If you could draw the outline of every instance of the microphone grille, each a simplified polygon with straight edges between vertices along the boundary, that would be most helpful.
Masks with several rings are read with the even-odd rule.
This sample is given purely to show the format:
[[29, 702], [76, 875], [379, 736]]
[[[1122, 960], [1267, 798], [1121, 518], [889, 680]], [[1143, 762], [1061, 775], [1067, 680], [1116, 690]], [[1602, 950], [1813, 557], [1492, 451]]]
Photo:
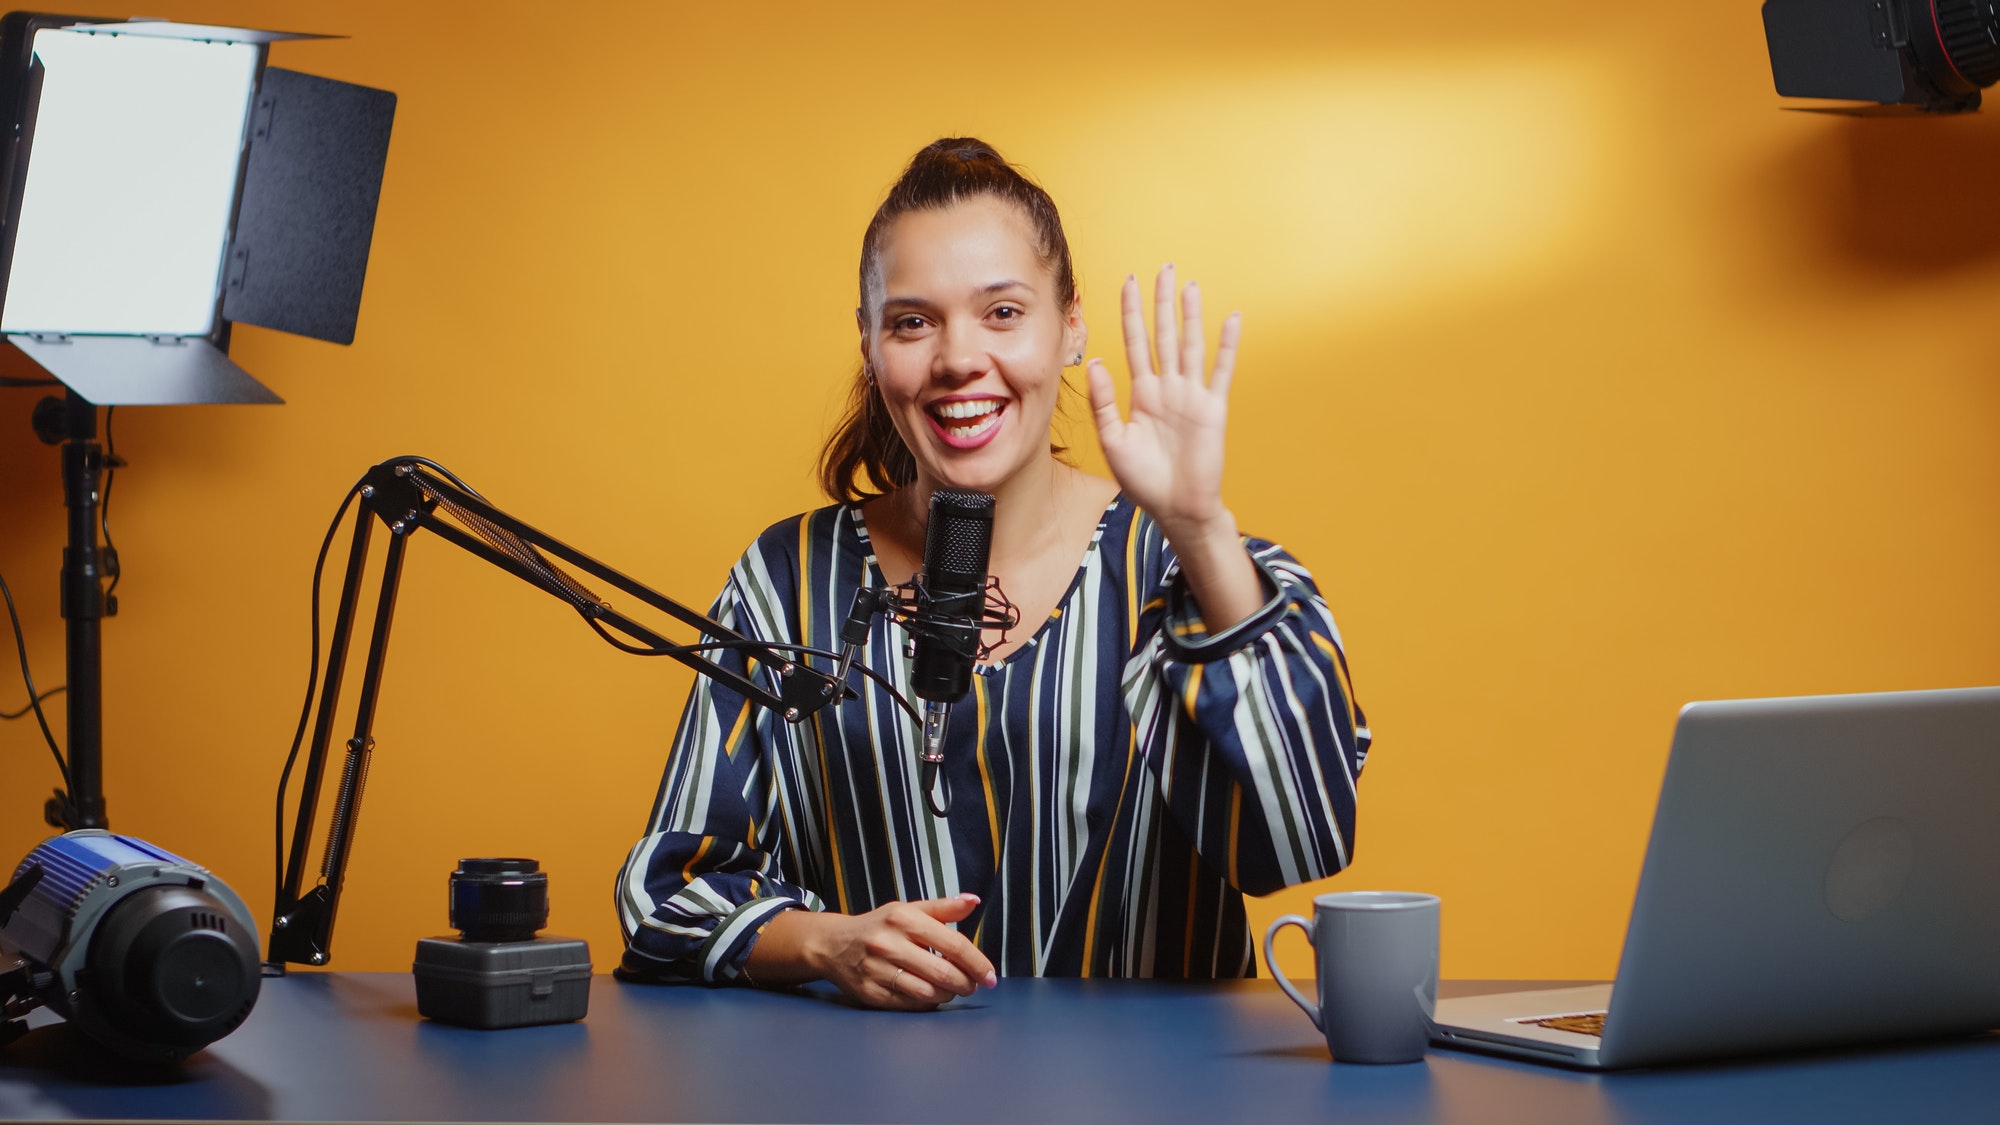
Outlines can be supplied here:
[[994, 499], [990, 494], [964, 490], [940, 489], [933, 493], [926, 535], [925, 568], [927, 579], [962, 576], [983, 583], [989, 561]]

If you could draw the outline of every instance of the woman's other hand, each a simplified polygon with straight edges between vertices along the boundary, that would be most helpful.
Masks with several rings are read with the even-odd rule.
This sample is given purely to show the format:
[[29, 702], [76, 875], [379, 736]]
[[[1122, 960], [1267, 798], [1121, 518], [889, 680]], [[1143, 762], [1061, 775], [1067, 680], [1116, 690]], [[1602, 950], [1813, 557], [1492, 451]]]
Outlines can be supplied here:
[[759, 984], [792, 984], [820, 978], [831, 982], [853, 1001], [870, 1007], [905, 1010], [925, 1010], [998, 983], [992, 964], [969, 940], [948, 924], [966, 919], [979, 904], [978, 896], [966, 894], [957, 897], [890, 903], [859, 916], [791, 910], [774, 918], [756, 944], [748, 968]]
[[1149, 341], [1136, 278], [1128, 275], [1121, 292], [1122, 326], [1132, 384], [1129, 420], [1121, 418], [1110, 373], [1102, 360], [1092, 359], [1088, 371], [1090, 398], [1099, 437], [1108, 464], [1121, 489], [1157, 522], [1174, 550], [1209, 632], [1220, 632], [1251, 616], [1264, 602], [1264, 591], [1221, 493], [1228, 397], [1240, 335], [1240, 314], [1232, 312], [1223, 322], [1212, 368], [1207, 361], [1199, 287], [1191, 281], [1180, 292], [1177, 314], [1174, 267], [1170, 264], [1161, 269], [1155, 284], [1154, 337]]
[[1088, 369], [1090, 400], [1102, 448], [1119, 486], [1173, 537], [1196, 537], [1224, 520], [1234, 526], [1221, 496], [1227, 404], [1240, 332], [1240, 314], [1232, 313], [1224, 320], [1212, 370], [1207, 360], [1199, 287], [1191, 281], [1180, 291], [1177, 311], [1174, 266], [1162, 267], [1155, 284], [1154, 336], [1149, 340], [1136, 277], [1128, 276], [1121, 292], [1122, 328], [1132, 383], [1129, 421], [1120, 416], [1110, 371], [1101, 359], [1092, 359]]

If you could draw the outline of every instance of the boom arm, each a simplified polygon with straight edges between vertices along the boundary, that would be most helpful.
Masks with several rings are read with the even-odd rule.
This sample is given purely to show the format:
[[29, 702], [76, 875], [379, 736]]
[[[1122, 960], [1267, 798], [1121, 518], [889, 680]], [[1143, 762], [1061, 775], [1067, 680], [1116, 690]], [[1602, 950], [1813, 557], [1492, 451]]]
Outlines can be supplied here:
[[[268, 962], [324, 965], [330, 958], [330, 939], [373, 745], [371, 733], [404, 554], [410, 536], [423, 529], [567, 603], [618, 648], [645, 655], [668, 655], [795, 723], [842, 695], [843, 679], [820, 672], [790, 654], [741, 635], [496, 508], [428, 461], [404, 456], [371, 467], [358, 489], [363, 509], [357, 516], [335, 621], [322, 674], [320, 694], [283, 883], [277, 891]], [[360, 694], [317, 884], [304, 888], [307, 848], [320, 795], [374, 520], [379, 518], [392, 535], [384, 564]], [[587, 574], [698, 630], [707, 643], [740, 650], [778, 678], [777, 690], [700, 655], [696, 646], [681, 646], [613, 608], [550, 559]]]

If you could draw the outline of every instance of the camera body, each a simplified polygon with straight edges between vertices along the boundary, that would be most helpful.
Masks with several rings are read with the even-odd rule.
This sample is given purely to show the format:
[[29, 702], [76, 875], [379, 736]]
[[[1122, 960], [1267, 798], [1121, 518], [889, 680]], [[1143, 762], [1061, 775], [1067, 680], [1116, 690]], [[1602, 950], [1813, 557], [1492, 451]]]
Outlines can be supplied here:
[[1982, 88], [2000, 78], [2000, 0], [1765, 0], [1762, 10], [1774, 81], [1779, 95], [1909, 105], [1929, 112], [1963, 112], [1979, 108]]

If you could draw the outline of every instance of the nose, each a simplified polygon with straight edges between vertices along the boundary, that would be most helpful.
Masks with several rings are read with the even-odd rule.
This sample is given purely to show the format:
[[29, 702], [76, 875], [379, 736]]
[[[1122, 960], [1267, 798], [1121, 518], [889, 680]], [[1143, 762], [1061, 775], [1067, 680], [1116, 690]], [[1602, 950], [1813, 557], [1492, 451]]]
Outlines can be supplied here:
[[944, 325], [932, 367], [932, 374], [935, 379], [956, 385], [972, 381], [985, 373], [989, 365], [989, 357], [982, 343], [982, 336], [977, 325], [960, 318], [953, 318]]

